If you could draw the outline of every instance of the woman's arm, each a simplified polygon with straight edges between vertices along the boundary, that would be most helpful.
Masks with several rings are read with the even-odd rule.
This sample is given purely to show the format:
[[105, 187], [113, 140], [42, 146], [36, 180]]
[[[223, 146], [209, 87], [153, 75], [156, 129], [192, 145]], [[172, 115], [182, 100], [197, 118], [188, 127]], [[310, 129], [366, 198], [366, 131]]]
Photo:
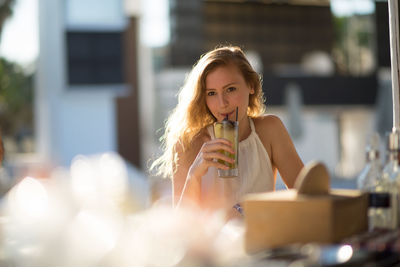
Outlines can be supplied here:
[[199, 178], [194, 178], [188, 177], [189, 168], [194, 160], [193, 153], [197, 150], [194, 146], [189, 150], [183, 152], [183, 148], [179, 145], [177, 145], [176, 152], [178, 157], [178, 161], [175, 167], [176, 171], [173, 176], [172, 182], [173, 196], [173, 203], [176, 207], [183, 197], [183, 192], [185, 192], [185, 198], [188, 198], [196, 203], [198, 203], [200, 199], [200, 184]]
[[277, 168], [283, 180], [288, 188], [292, 188], [299, 173], [304, 165], [297, 152], [289, 134], [282, 122], [277, 116], [269, 115], [262, 118], [260, 124], [260, 137], [263, 142], [268, 148], [272, 164]]

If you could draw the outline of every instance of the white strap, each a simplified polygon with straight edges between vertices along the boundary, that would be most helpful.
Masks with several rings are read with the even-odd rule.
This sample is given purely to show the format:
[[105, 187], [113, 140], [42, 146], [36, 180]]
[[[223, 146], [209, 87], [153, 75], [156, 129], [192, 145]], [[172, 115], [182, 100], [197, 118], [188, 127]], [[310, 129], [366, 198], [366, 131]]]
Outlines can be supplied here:
[[249, 116], [249, 121], [252, 133], [253, 132], [255, 132], [255, 126], [253, 121]]

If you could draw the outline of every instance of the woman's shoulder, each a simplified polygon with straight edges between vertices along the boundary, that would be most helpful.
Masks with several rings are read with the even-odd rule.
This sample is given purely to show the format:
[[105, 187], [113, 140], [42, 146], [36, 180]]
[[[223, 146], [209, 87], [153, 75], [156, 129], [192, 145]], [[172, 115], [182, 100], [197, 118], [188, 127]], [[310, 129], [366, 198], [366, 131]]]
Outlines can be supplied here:
[[191, 142], [191, 147], [195, 148], [199, 148], [196, 150], [199, 150], [203, 144], [207, 141], [211, 139], [211, 137], [208, 131], [208, 127], [204, 127], [198, 134], [194, 136], [192, 141]]
[[280, 118], [275, 115], [270, 114], [264, 115], [253, 119], [255, 126], [256, 132], [260, 139], [263, 144], [267, 150], [271, 159], [274, 160], [273, 151], [279, 150], [287, 144], [290, 140], [287, 130]]
[[287, 134], [287, 130], [285, 126], [279, 117], [275, 115], [271, 114], [266, 114], [253, 119], [255, 127], [256, 132], [261, 140], [265, 143], [274, 143], [280, 140], [283, 140]]
[[280, 118], [277, 116], [273, 114], [265, 114], [255, 118], [252, 118], [257, 131], [264, 132], [265, 132], [267, 129], [269, 133], [272, 130], [278, 130], [282, 128], [284, 126]]
[[207, 141], [211, 139], [211, 138], [206, 128], [205, 128], [200, 131], [186, 147], [183, 147], [182, 143], [179, 142], [175, 144], [175, 151], [177, 154], [178, 161], [178, 165], [185, 166], [187, 167], [191, 165], [195, 159], [203, 144]]
[[178, 154], [191, 155], [197, 155], [198, 152], [203, 144], [207, 141], [211, 139], [210, 135], [207, 129], [207, 127], [205, 127], [196, 135], [193, 138], [188, 146], [184, 148], [180, 142], [176, 143], [175, 146], [176, 151]]

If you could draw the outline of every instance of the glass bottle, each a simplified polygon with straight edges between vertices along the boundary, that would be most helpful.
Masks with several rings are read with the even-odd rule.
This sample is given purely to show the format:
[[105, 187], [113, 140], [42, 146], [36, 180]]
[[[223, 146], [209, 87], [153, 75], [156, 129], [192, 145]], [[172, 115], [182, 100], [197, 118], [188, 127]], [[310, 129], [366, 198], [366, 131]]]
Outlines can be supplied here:
[[366, 164], [358, 177], [357, 184], [358, 189], [369, 193], [369, 202], [368, 219], [369, 229], [372, 230], [376, 228], [391, 228], [392, 214], [390, 207], [390, 184], [388, 180], [382, 176], [382, 166], [379, 154], [380, 140], [379, 135], [375, 133], [369, 140], [366, 147]]
[[382, 165], [380, 161], [379, 152], [379, 146], [380, 140], [379, 135], [375, 133], [368, 141], [366, 148], [366, 164], [358, 177], [357, 182], [357, 186], [360, 190], [369, 192], [374, 191], [376, 184], [381, 177], [382, 171]]
[[390, 204], [391, 216], [390, 229], [394, 229], [398, 228], [399, 224], [399, 196], [400, 174], [400, 163], [399, 159], [400, 153], [400, 133], [397, 131], [393, 131], [388, 135], [387, 152], [387, 160], [382, 173], [382, 179], [387, 182], [388, 186], [387, 188], [390, 193]]

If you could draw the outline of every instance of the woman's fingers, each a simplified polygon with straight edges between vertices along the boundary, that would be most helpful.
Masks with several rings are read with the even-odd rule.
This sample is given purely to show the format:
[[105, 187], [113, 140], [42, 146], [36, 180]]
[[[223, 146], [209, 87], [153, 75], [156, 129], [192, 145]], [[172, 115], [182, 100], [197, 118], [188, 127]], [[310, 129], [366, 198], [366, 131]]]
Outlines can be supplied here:
[[219, 152], [202, 152], [203, 154], [203, 158], [207, 160], [210, 160], [217, 159], [232, 163], [236, 162], [235, 161], [235, 159], [230, 157], [223, 153]]
[[205, 160], [207, 163], [208, 167], [214, 167], [220, 169], [230, 169], [230, 167], [217, 161], [211, 160]]
[[[219, 162], [214, 160], [211, 155], [207, 155], [207, 153], [201, 152], [197, 155], [197, 157], [196, 158], [189, 169], [189, 172], [191, 176], [198, 177], [202, 177], [207, 172], [208, 168], [213, 166], [214, 167], [221, 169], [229, 169], [229, 167]], [[219, 153], [219, 154], [223, 155], [220, 153]]]
[[208, 143], [222, 143], [227, 145], [232, 146], [232, 142], [226, 139], [222, 138], [217, 138], [212, 140]]
[[228, 163], [233, 163], [236, 161], [223, 152], [228, 152], [231, 154], [235, 154], [235, 152], [230, 141], [224, 139], [218, 138], [220, 139], [215, 139], [206, 141], [203, 145], [196, 157], [189, 170], [190, 174], [196, 177], [200, 177], [204, 175], [207, 171], [209, 167], [215, 167], [221, 169], [229, 169], [229, 167], [224, 164], [220, 162], [220, 160], [224, 161]]
[[224, 150], [231, 153], [231, 154], [235, 154], [235, 152], [232, 146], [232, 143], [229, 141], [225, 139], [214, 139], [214, 140], [204, 143], [202, 149], [203, 152], [211, 152], [215, 151]]

